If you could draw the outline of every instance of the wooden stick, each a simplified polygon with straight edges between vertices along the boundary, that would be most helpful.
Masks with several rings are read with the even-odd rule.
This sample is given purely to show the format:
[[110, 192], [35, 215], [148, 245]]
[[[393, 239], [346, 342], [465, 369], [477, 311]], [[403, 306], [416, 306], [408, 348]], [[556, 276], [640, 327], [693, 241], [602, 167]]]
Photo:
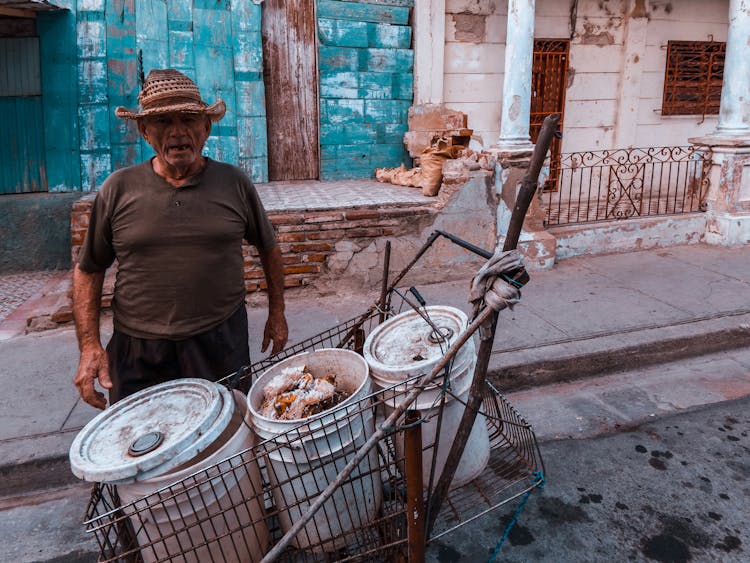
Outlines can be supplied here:
[[[446, 497], [478, 413], [484, 392], [486, 376], [494, 339], [498, 317], [498, 311], [492, 311], [491, 331], [482, 336], [477, 356], [477, 361], [464, 411], [440, 477], [434, 491], [431, 495], [428, 509], [427, 538], [430, 536], [444, 499]], [[554, 114], [545, 118], [533, 152], [529, 168], [518, 193], [502, 251], [508, 251], [516, 248], [527, 210], [537, 189], [537, 180], [548, 149], [559, 122], [559, 115]]]
[[408, 559], [409, 563], [423, 563], [425, 559], [425, 525], [426, 519], [423, 488], [422, 439], [421, 424], [417, 424], [420, 418], [420, 411], [410, 410], [406, 414], [405, 423], [408, 427], [404, 432], [404, 442], [407, 503], [407, 519]]

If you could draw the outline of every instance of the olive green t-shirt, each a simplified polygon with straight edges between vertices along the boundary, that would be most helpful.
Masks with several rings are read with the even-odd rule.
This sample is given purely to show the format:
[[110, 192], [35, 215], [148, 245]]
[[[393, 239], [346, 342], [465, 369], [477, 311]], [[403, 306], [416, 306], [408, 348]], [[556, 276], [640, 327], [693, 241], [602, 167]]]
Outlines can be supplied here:
[[243, 303], [245, 295], [243, 254], [241, 246], [243, 239], [264, 252], [276, 244], [274, 231], [251, 180], [237, 167], [208, 159], [205, 169], [187, 185], [175, 188], [154, 172], [150, 161], [114, 172], [103, 184], [95, 199], [86, 236], [78, 261], [80, 269], [86, 272], [102, 272], [117, 259], [118, 265], [112, 309], [115, 329], [135, 337], [181, 339], [201, 333], [223, 322]]

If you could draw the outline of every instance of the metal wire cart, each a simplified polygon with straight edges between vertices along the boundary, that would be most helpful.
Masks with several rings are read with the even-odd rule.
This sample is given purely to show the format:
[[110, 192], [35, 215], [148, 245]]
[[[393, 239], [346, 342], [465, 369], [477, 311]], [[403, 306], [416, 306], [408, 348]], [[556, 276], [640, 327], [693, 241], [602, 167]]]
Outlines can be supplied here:
[[[462, 487], [450, 489], [438, 514], [429, 515], [439, 474], [421, 467], [423, 459], [436, 459], [430, 452], [439, 447], [439, 432], [435, 443], [421, 446], [420, 411], [404, 409], [385, 427], [385, 412], [393, 413], [423, 376], [410, 378], [409, 385], [395, 385], [367, 395], [327, 413], [325, 426], [303, 423], [145, 497], [123, 503], [114, 484], [95, 484], [84, 523], [100, 545], [100, 561], [254, 561], [280, 542], [293, 525], [309, 514], [310, 519], [273, 560], [294, 561], [406, 560], [411, 543], [419, 547], [504, 504], [539, 486], [543, 465], [532, 429], [492, 385], [485, 385], [479, 414], [489, 430], [491, 457], [483, 473]], [[363, 314], [293, 346], [222, 381], [230, 387], [246, 387], [270, 367], [301, 352], [326, 348], [342, 348], [361, 351], [366, 335], [383, 320], [410, 306], [421, 307], [393, 285], [378, 304]], [[367, 452], [365, 436], [373, 436], [376, 423], [381, 436]], [[429, 423], [439, 424], [443, 405], [437, 403]], [[328, 499], [313, 506], [328, 486], [336, 486]], [[355, 468], [349, 475], [339, 478], [342, 469], [354, 460]], [[447, 233], [436, 232], [427, 242], [422, 252], [441, 234], [462, 243]], [[410, 508], [417, 508], [418, 521], [409, 520]], [[449, 352], [444, 358], [446, 365], [456, 354]], [[431, 518], [434, 522], [429, 531], [424, 526]], [[443, 369], [439, 378], [442, 382], [449, 369]], [[413, 537], [421, 528], [421, 539]]]
[[[404, 382], [352, 397], [335, 407], [273, 435], [261, 436], [254, 446], [135, 500], [112, 484], [94, 484], [84, 524], [100, 546], [99, 561], [196, 561], [421, 561], [428, 543], [493, 510], [515, 500], [522, 506], [529, 494], [543, 485], [544, 466], [532, 428], [485, 379], [499, 308], [485, 306], [458, 337], [429, 372], [417, 375]], [[435, 231], [410, 263], [388, 284], [390, 245], [386, 251], [383, 287], [378, 301], [364, 313], [221, 380], [229, 389], [247, 389], [265, 372], [297, 354], [324, 349], [344, 349], [361, 353], [366, 337], [382, 323], [403, 310], [413, 310], [429, 324], [431, 320], [419, 291], [397, 289], [406, 274], [440, 236], [493, 262], [492, 254], [443, 231]], [[486, 426], [489, 438], [489, 461], [481, 473], [463, 486], [450, 487], [475, 417], [477, 424]], [[449, 384], [459, 350], [477, 333], [481, 336], [469, 394], [458, 398]], [[464, 413], [452, 440], [446, 440], [440, 430], [448, 402], [461, 401]], [[521, 286], [526, 272], [503, 265], [499, 271], [505, 287]], [[416, 399], [426, 388], [438, 391], [430, 409], [415, 409]], [[422, 440], [423, 430], [432, 425], [432, 439]], [[509, 232], [505, 250], [516, 245]]]

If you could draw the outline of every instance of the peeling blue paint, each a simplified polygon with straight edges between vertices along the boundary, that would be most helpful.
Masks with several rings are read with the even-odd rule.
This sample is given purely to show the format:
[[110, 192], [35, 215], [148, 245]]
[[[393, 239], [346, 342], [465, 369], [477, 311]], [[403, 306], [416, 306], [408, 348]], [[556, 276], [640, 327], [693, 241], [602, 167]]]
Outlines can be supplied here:
[[406, 131], [407, 116], [413, 97], [413, 55], [408, 6], [387, 6], [373, 2], [343, 2], [336, 0], [318, 0], [320, 128], [321, 180], [372, 177], [376, 167], [393, 167], [409, 160], [403, 146], [403, 136]]
[[[152, 68], [176, 67], [195, 80], [208, 102], [222, 97], [227, 105], [227, 116], [214, 129], [205, 151], [212, 157], [240, 164], [257, 182], [268, 179], [266, 116], [261, 28], [262, 6], [248, 1], [204, 0], [61, 0], [71, 11], [38, 14], [43, 82], [44, 153], [50, 190], [95, 190], [110, 171], [145, 159], [154, 153], [141, 139], [133, 122], [114, 117], [116, 106], [138, 107], [139, 71], [146, 75]], [[393, 5], [362, 1], [318, 0], [319, 67], [321, 179], [372, 176], [375, 166], [396, 166], [408, 158], [401, 145], [413, 89], [412, 29], [409, 25], [410, 2]]]
[[42, 85], [44, 143], [44, 152], [49, 191], [67, 191], [80, 189], [81, 183], [78, 122], [76, 118], [78, 101], [77, 76], [76, 18], [74, 12], [66, 11], [40, 12], [37, 18], [37, 30], [40, 37], [41, 68], [43, 80]]

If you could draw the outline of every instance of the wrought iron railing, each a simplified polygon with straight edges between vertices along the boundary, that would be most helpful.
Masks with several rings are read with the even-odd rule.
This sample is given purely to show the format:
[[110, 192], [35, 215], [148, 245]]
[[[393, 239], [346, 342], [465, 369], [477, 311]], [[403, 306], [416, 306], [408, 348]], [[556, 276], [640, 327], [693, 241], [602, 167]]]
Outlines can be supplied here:
[[692, 146], [684, 147], [656, 147], [636, 149], [623, 149], [562, 154], [559, 161], [551, 163], [549, 176], [557, 181], [542, 194], [542, 204], [546, 211], [546, 225], [551, 226], [619, 220], [650, 216], [682, 214], [705, 210], [711, 155], [709, 151]]

